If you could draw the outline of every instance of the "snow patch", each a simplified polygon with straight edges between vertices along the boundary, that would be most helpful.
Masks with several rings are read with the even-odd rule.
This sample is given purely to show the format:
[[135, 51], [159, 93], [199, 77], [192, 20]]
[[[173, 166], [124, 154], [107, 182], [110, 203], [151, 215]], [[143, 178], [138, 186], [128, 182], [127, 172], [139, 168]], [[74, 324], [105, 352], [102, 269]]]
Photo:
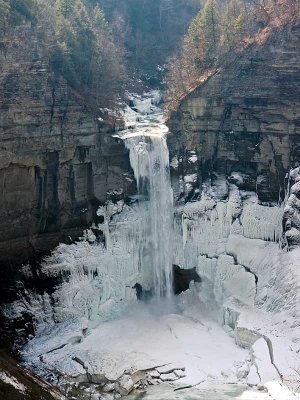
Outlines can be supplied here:
[[22, 383], [18, 382], [18, 381], [15, 377], [11, 376], [6, 373], [2, 371], [0, 371], [0, 380], [7, 384], [11, 385], [12, 386], [17, 390], [22, 393], [24, 393], [26, 392], [26, 388]]

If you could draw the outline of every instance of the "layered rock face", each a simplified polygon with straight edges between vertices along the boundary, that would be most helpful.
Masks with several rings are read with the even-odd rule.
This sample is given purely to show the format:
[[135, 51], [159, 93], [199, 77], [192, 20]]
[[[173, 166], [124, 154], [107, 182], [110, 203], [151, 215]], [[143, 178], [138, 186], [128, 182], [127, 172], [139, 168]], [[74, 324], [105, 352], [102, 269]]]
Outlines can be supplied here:
[[[184, 97], [177, 111], [171, 114], [168, 124], [170, 128], [169, 145], [171, 156], [176, 156], [172, 163], [179, 167], [177, 175], [197, 174], [197, 179], [192, 182], [193, 189], [198, 188], [205, 182], [213, 184], [221, 178], [231, 176], [231, 182], [236, 184], [239, 188], [257, 192], [259, 200], [263, 202], [276, 201], [284, 197], [285, 177], [290, 168], [300, 162], [300, 54], [299, 49], [300, 25], [276, 30], [266, 37], [264, 43], [252, 45], [229, 62], [203, 83]], [[233, 172], [240, 172], [243, 178], [235, 181]], [[226, 198], [228, 193], [225, 185], [220, 196]], [[184, 190], [177, 185], [177, 191], [183, 195]], [[189, 190], [189, 199], [195, 195]]]
[[[178, 227], [176, 244], [183, 240], [183, 247], [176, 246], [176, 262], [186, 268], [195, 267], [202, 280], [199, 296], [205, 305], [218, 308], [220, 320], [225, 330], [235, 338], [236, 343], [244, 347], [252, 348], [256, 365], [254, 342], [263, 338], [263, 345], [270, 348], [270, 360], [280, 373], [281, 379], [288, 384], [297, 380], [290, 366], [296, 361], [298, 349], [294, 348], [290, 338], [299, 325], [299, 277], [298, 270], [300, 231], [299, 219], [300, 105], [300, 54], [299, 50], [300, 26], [293, 26], [275, 30], [266, 36], [263, 43], [250, 46], [235, 59], [225, 65], [183, 98], [176, 112], [171, 113], [168, 123], [170, 130], [168, 141], [171, 158], [172, 183], [177, 204], [175, 215]], [[286, 342], [292, 350], [287, 364], [279, 354], [287, 354]], [[251, 373], [246, 381], [251, 385]], [[274, 332], [279, 328], [280, 334]]]
[[61, 77], [55, 75], [51, 72], [45, 51], [39, 44], [35, 29], [29, 23], [0, 38], [0, 102], [1, 112], [0, 135], [1, 150], [0, 155], [0, 260], [4, 262], [17, 260], [21, 262], [31, 253], [48, 250], [69, 236], [74, 237], [80, 233], [82, 228], [90, 224], [95, 216], [95, 211], [100, 203], [115, 196], [123, 198], [135, 190], [127, 151], [111, 134], [115, 128], [116, 120], [109, 124], [98, 120], [85, 104], [82, 98], [72, 91]]

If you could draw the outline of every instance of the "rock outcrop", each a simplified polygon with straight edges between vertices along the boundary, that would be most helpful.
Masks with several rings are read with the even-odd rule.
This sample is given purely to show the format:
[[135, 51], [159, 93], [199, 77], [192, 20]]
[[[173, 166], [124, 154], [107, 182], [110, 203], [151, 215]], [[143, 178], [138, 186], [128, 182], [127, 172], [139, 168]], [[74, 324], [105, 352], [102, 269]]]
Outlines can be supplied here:
[[[171, 133], [168, 138], [173, 168], [175, 190], [178, 197], [195, 198], [201, 190], [202, 184], [213, 185], [223, 177], [228, 178], [230, 182], [236, 184], [239, 188], [256, 192], [260, 201], [264, 202], [277, 201], [284, 198], [286, 173], [300, 161], [300, 28], [299, 24], [291, 27], [275, 28], [263, 38], [264, 42], [250, 45], [183, 98], [176, 112], [171, 113], [168, 123]], [[219, 194], [219, 198], [227, 198], [228, 187], [224, 182], [223, 189]], [[176, 183], [178, 176], [183, 178], [181, 184]]]
[[34, 375], [28, 370], [17, 363], [11, 356], [1, 349], [0, 352], [0, 395], [1, 399], [18, 400], [66, 400], [66, 397], [56, 388], [42, 379]]
[[10, 34], [0, 37], [0, 106], [1, 110], [0, 135], [0, 259], [1, 263], [23, 262], [29, 255], [47, 251], [69, 236], [74, 238], [94, 220], [96, 207], [108, 199], [123, 198], [136, 190], [126, 148], [111, 135], [119, 121], [111, 119], [109, 123], [97, 118], [81, 97], [71, 89], [63, 79], [51, 71], [45, 48], [41, 46], [35, 29], [29, 23], [13, 30]]

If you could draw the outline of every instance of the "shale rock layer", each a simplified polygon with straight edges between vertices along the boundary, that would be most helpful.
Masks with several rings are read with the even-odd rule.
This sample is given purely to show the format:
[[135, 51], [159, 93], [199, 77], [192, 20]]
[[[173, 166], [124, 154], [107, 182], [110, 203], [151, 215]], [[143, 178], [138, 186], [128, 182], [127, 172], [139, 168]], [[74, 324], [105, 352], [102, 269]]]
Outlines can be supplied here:
[[133, 191], [130, 167], [126, 148], [110, 135], [118, 123], [116, 119], [111, 119], [109, 123], [99, 120], [83, 99], [71, 89], [63, 79], [52, 72], [45, 48], [40, 45], [37, 29], [29, 23], [0, 36], [0, 106], [1, 110], [0, 129], [0, 261], [5, 262], [22, 261], [32, 253], [43, 252], [52, 248], [60, 241], [70, 236], [74, 238], [81, 232], [82, 228], [90, 224], [95, 216], [95, 211], [100, 203], [113, 196], [123, 197]]
[[[285, 177], [290, 168], [300, 162], [300, 25], [275, 29], [264, 38], [264, 42], [249, 45], [243, 52], [237, 54], [203, 83], [192, 90], [182, 100], [177, 110], [171, 114], [168, 123], [171, 133], [169, 137], [169, 146], [172, 158], [180, 155], [173, 175], [197, 174], [197, 179], [193, 179], [194, 189], [209, 181], [213, 186], [220, 177], [229, 177], [235, 172], [241, 173], [243, 177], [237, 181], [231, 176], [232, 182], [237, 184], [240, 188], [257, 192], [259, 199], [264, 202], [277, 201], [284, 197]], [[197, 162], [191, 162], [191, 150], [197, 157]], [[227, 196], [226, 187], [220, 197]]]

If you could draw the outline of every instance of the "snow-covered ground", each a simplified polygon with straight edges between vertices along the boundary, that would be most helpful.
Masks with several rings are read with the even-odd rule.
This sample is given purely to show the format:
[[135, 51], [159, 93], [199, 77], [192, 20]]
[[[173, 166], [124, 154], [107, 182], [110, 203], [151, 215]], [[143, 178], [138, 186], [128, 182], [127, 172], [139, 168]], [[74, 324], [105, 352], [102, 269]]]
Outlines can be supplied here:
[[[142, 305], [138, 304], [120, 318], [103, 323], [93, 329], [84, 337], [74, 330], [53, 332], [43, 340], [39, 338], [33, 339], [25, 349], [26, 359], [35, 364], [39, 364], [41, 359], [47, 369], [54, 370], [61, 375], [67, 374], [72, 376], [75, 381], [88, 381], [87, 374], [97, 383], [115, 382], [128, 373], [134, 379], [135, 374], [144, 372], [146, 378], [151, 380], [155, 383], [166, 381], [176, 381], [177, 386], [195, 385], [209, 381], [233, 383], [238, 383], [237, 375], [245, 376], [250, 367], [250, 359], [249, 352], [238, 347], [217, 322], [204, 315], [199, 302], [188, 306], [183, 312], [177, 311], [162, 313], [158, 313], [157, 308], [169, 310], [166, 304]], [[158, 367], [166, 365], [167, 369], [160, 371]], [[152, 374], [155, 369], [162, 373]], [[181, 298], [181, 302], [189, 300]], [[54, 336], [59, 332], [59, 337]]]
[[[281, 384], [277, 384], [269, 385], [269, 390], [256, 390], [246, 385], [226, 384], [219, 384], [213, 381], [208, 383], [205, 385], [200, 385], [196, 388], [190, 388], [178, 391], [167, 385], [153, 386], [149, 388], [147, 392], [143, 395], [143, 399], [148, 400], [270, 400], [274, 399], [279, 400], [285, 400], [292, 399]], [[136, 395], [131, 395], [127, 400], [137, 400], [140, 398]]]
[[[285, 362], [290, 363], [294, 359], [287, 353], [292, 351], [289, 347], [292, 343], [287, 330], [285, 337], [280, 337], [281, 328], [274, 332], [274, 324], [260, 318], [255, 311], [245, 313], [246, 319], [242, 321], [240, 329], [247, 328], [256, 335], [262, 334], [261, 338], [255, 342], [251, 350], [240, 347], [235, 343], [232, 332], [212, 318], [207, 306], [200, 302], [196, 288], [192, 287], [189, 291], [181, 295], [176, 303], [137, 304], [119, 318], [102, 323], [87, 332], [75, 323], [56, 325], [30, 341], [24, 350], [24, 357], [29, 365], [39, 368], [39, 372], [46, 376], [49, 371], [61, 377], [61, 384], [65, 382], [67, 376], [69, 381], [96, 384], [105, 393], [114, 390], [124, 395], [130, 392], [134, 386], [143, 388], [164, 383], [171, 385], [167, 390], [171, 392], [185, 387], [198, 389], [200, 393], [190, 398], [208, 399], [219, 393], [218, 400], [234, 398], [248, 400], [261, 399], [292, 400], [297, 398], [282, 385], [280, 376]], [[265, 332], [271, 337], [274, 359], [271, 360], [268, 344], [264, 337]], [[149, 399], [154, 398], [159, 399], [157, 390], [152, 395], [150, 389]], [[186, 388], [184, 397], [173, 397], [188, 399], [191, 394]], [[264, 388], [264, 392], [257, 392], [256, 386]], [[267, 330], [273, 327], [273, 336]], [[166, 398], [163, 391], [160, 395], [162, 399]], [[238, 331], [237, 336], [243, 334]], [[246, 336], [243, 331], [244, 341]]]

